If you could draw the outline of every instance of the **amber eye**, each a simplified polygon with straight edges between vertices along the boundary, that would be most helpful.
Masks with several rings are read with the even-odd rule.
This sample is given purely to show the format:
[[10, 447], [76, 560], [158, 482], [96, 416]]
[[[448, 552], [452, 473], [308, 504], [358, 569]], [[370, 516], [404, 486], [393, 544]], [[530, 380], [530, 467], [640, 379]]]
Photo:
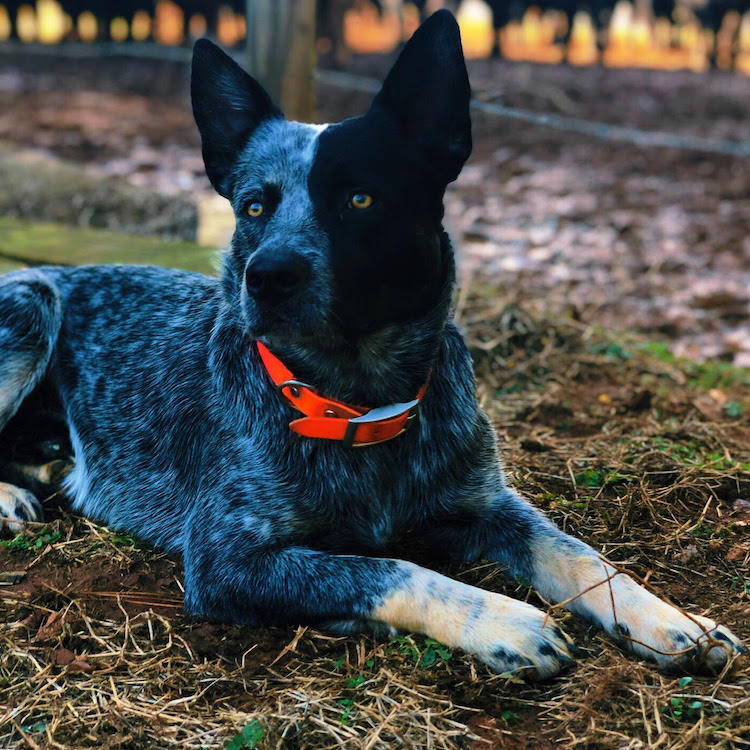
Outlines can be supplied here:
[[247, 210], [247, 214], [251, 217], [256, 218], [261, 216], [264, 211], [264, 207], [262, 203], [258, 201], [253, 201], [248, 205]]
[[366, 193], [355, 193], [350, 200], [350, 206], [357, 209], [364, 209], [369, 208], [373, 204], [373, 200], [372, 196]]

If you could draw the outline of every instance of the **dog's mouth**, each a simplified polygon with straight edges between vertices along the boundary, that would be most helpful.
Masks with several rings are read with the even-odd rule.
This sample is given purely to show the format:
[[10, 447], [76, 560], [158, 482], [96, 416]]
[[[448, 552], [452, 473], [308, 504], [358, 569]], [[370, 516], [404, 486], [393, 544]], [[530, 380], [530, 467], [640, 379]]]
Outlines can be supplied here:
[[278, 347], [290, 346], [304, 350], [334, 353], [368, 351], [384, 335], [388, 340], [392, 335], [393, 326], [372, 327], [359, 329], [346, 326], [330, 309], [326, 312], [319, 310], [302, 312], [273, 309], [269, 310], [249, 310], [245, 318], [250, 337]]
[[281, 305], [266, 305], [258, 302], [244, 292], [242, 296], [242, 314], [251, 338], [287, 344], [308, 344], [318, 341], [327, 341], [334, 338], [334, 329], [329, 318], [321, 306], [304, 299], [290, 300]]

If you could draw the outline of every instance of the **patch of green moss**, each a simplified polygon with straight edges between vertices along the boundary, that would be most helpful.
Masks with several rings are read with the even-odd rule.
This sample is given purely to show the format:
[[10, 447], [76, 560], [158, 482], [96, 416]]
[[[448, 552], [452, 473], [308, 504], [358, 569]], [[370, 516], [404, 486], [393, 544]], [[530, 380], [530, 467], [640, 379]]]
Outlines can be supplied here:
[[51, 264], [77, 265], [107, 263], [153, 265], [182, 269], [216, 275], [216, 250], [185, 241], [164, 241], [156, 238], [92, 229], [71, 227], [49, 223], [30, 223], [13, 219], [0, 218], [0, 273], [27, 266]]

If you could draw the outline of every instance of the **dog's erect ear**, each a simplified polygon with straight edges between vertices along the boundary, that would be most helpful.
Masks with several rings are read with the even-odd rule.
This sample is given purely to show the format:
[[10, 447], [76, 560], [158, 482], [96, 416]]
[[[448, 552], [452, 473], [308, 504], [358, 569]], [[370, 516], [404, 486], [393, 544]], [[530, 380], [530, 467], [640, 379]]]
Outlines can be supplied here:
[[461, 44], [458, 23], [448, 10], [440, 10], [429, 17], [417, 30], [405, 46], [373, 102], [372, 109], [381, 108], [394, 115], [404, 128], [408, 136], [419, 144], [430, 163], [444, 173], [446, 184], [455, 179], [471, 152], [472, 144], [469, 105], [471, 92]]
[[283, 117], [281, 111], [274, 106], [269, 95], [259, 83], [245, 72], [217, 46], [206, 39], [200, 39], [195, 44], [193, 50], [191, 82], [191, 96], [194, 117], [201, 135], [203, 156], [207, 174], [216, 191], [227, 198], [231, 192], [231, 172], [240, 152], [257, 126], [266, 119]]

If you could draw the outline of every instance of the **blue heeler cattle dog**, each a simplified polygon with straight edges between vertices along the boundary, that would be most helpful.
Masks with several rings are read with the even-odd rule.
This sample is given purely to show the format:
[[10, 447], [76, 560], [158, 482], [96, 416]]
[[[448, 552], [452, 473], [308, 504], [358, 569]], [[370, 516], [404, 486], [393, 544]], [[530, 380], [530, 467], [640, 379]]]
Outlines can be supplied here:
[[[572, 659], [571, 638], [535, 606], [468, 585], [386, 553], [396, 541], [468, 561], [487, 558], [530, 582], [544, 596], [592, 620], [641, 657], [651, 657], [663, 668], [720, 668], [744, 648], [733, 634], [705, 617], [684, 614], [617, 571], [590, 547], [564, 533], [505, 484], [492, 427], [475, 400], [472, 361], [450, 314], [455, 260], [442, 223], [444, 190], [458, 175], [471, 150], [470, 91], [457, 25], [447, 10], [431, 15], [405, 47], [365, 115], [319, 127], [286, 120], [260, 85], [207, 39], [196, 42], [192, 70], [192, 99], [208, 177], [236, 212], [236, 227], [220, 280], [180, 271], [131, 266], [45, 267], [13, 272], [0, 279], [0, 422], [5, 447], [13, 444], [13, 429], [30, 409], [63, 415], [76, 463], [64, 482], [75, 509], [184, 558], [185, 610], [193, 616], [248, 623], [309, 623], [341, 633], [364, 629], [417, 631], [470, 653], [497, 671], [516, 670], [535, 679], [552, 675]], [[27, 484], [6, 474], [0, 488], [1, 511], [10, 523], [41, 518], [42, 509]]]

